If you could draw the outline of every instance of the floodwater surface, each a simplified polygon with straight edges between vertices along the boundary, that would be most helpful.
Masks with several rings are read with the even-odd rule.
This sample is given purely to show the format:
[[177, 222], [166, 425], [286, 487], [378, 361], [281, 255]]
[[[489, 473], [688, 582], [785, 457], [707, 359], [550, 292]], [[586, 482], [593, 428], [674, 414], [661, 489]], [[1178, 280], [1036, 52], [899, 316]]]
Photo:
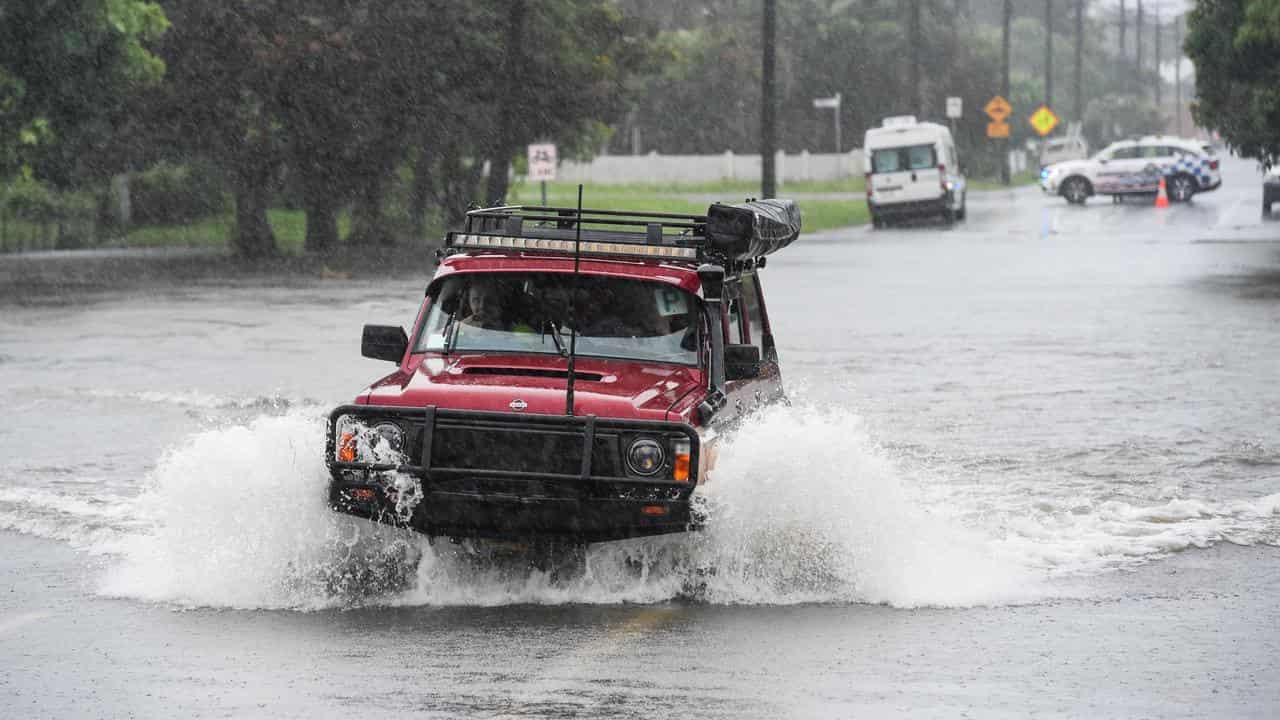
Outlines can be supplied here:
[[586, 574], [565, 583], [526, 568], [477, 563], [465, 546], [438, 543], [329, 512], [325, 504], [323, 416], [391, 367], [358, 357], [362, 323], [411, 323], [427, 276], [379, 281], [258, 282], [85, 294], [4, 310], [0, 320], [0, 535], [8, 552], [0, 563], [0, 683], [13, 706], [42, 715], [348, 716], [358, 712], [417, 716], [750, 717], [1027, 717], [1268, 717], [1280, 698], [1276, 670], [1280, 537], [1280, 223], [1259, 219], [1260, 176], [1248, 162], [1226, 160], [1224, 188], [1162, 211], [1138, 201], [1072, 207], [1029, 188], [971, 195], [968, 220], [954, 228], [860, 229], [804, 235], [761, 274], [792, 404], [759, 411], [724, 448], [707, 529], [699, 534], [602, 545], [589, 552]]

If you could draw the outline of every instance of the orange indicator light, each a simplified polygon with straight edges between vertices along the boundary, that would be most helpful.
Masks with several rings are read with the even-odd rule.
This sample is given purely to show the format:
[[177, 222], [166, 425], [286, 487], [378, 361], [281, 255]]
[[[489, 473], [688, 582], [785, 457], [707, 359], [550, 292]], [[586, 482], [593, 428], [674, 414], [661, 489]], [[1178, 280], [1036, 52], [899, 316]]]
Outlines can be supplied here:
[[649, 516], [662, 516], [668, 514], [668, 510], [665, 506], [657, 505], [646, 505], [641, 508], [641, 514]]
[[340, 462], [354, 462], [356, 458], [356, 451], [355, 434], [350, 432], [344, 432], [340, 437], [339, 446], [337, 452], [337, 457]]
[[690, 474], [690, 454], [678, 454], [675, 456], [674, 471], [674, 480], [681, 482], [688, 482]]
[[688, 482], [690, 479], [690, 469], [691, 451], [690, 442], [687, 440], [678, 440], [673, 443], [674, 456], [673, 479], [678, 482]]

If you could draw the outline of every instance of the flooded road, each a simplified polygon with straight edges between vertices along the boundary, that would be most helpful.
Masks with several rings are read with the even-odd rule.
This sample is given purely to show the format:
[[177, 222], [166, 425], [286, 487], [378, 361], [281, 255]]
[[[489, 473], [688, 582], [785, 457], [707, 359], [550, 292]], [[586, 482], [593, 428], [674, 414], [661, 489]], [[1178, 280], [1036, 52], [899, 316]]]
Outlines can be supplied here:
[[955, 228], [856, 229], [808, 235], [772, 259], [762, 277], [793, 405], [764, 411], [728, 447], [709, 528], [696, 536], [615, 544], [592, 551], [586, 576], [566, 585], [510, 568], [477, 568], [457, 546], [438, 546], [327, 511], [321, 417], [390, 367], [358, 356], [362, 323], [410, 323], [427, 276], [391, 281], [248, 282], [97, 293], [4, 310], [0, 318], [0, 391], [7, 413], [0, 440], [0, 685], [12, 706], [35, 716], [170, 716], [673, 717], [1270, 717], [1280, 698], [1275, 659], [1280, 651], [1280, 429], [1280, 224], [1259, 219], [1260, 175], [1249, 162], [1225, 161], [1223, 189], [1162, 211], [1138, 201], [1072, 207], [1029, 188], [971, 195], [968, 220]]

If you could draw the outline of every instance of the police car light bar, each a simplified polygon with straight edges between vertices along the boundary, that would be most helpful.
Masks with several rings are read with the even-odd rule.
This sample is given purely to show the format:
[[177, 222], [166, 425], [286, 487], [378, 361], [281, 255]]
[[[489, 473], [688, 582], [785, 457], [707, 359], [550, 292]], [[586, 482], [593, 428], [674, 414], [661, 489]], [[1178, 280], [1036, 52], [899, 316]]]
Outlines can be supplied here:
[[[558, 239], [465, 233], [449, 233], [446, 245], [452, 248], [505, 249], [559, 252], [575, 253], [575, 241]], [[583, 240], [580, 244], [581, 253], [587, 255], [616, 255], [652, 258], [697, 259], [698, 249], [691, 247]]]

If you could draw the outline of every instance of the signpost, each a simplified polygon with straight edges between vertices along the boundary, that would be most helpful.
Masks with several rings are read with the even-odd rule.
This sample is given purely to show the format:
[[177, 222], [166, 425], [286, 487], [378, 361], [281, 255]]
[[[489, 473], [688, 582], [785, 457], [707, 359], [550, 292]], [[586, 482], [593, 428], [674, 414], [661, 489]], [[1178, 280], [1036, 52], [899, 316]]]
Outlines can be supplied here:
[[547, 204], [546, 181], [554, 181], [556, 177], [557, 161], [557, 146], [553, 143], [540, 143], [528, 145], [528, 179], [541, 181], [541, 203], [544, 208]]
[[950, 127], [953, 138], [956, 134], [956, 120], [962, 117], [962, 97], [950, 96], [946, 98], [946, 116], [949, 120]]
[[842, 98], [840, 93], [836, 93], [834, 96], [826, 98], [817, 98], [813, 99], [813, 107], [817, 109], [833, 109], [834, 127], [835, 151], [837, 154], [841, 152], [841, 133], [840, 110]]
[[987, 124], [987, 138], [1008, 138], [1010, 133], [1009, 126], [1006, 121], [1012, 112], [1012, 107], [1002, 96], [996, 95], [984, 107], [984, 111], [992, 121]]
[[1028, 121], [1035, 131], [1042, 137], [1048, 135], [1059, 123], [1059, 118], [1049, 109], [1047, 105], [1042, 105], [1029, 117]]

